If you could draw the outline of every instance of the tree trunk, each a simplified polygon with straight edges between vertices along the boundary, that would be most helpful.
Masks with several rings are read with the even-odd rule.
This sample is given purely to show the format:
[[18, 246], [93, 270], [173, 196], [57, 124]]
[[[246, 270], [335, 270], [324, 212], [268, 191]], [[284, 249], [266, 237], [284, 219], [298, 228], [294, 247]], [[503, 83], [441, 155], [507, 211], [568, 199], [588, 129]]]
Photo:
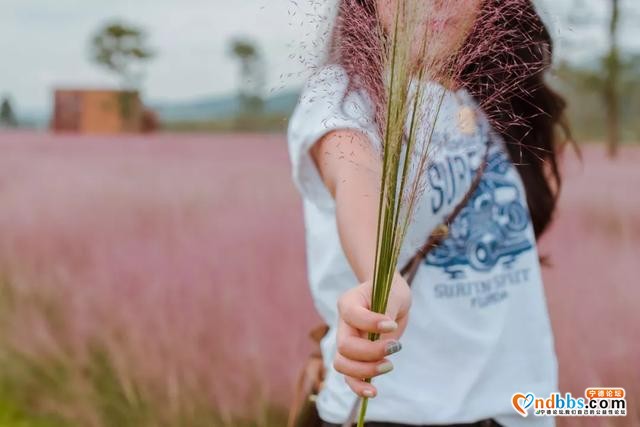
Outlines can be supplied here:
[[620, 62], [620, 56], [618, 42], [619, 12], [619, 0], [612, 0], [612, 9], [609, 30], [609, 52], [606, 59], [606, 78], [604, 90], [604, 99], [606, 111], [608, 152], [609, 156], [613, 158], [617, 155], [620, 136], [620, 111], [619, 88]]

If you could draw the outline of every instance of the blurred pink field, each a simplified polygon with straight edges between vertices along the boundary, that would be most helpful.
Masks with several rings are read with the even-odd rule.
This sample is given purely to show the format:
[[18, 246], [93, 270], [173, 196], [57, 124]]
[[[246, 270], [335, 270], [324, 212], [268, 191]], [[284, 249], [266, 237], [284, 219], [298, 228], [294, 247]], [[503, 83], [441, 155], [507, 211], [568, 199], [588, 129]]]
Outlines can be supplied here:
[[[281, 135], [161, 135], [150, 137], [79, 137], [24, 133], [6, 133], [0, 137], [0, 271], [21, 287], [37, 287], [65, 298], [65, 328], [54, 328], [30, 311], [15, 321], [13, 334], [23, 349], [56, 351], [62, 341], [80, 354], [88, 339], [100, 336], [121, 372], [149, 383], [169, 400], [186, 390], [197, 392], [215, 407], [231, 411], [247, 411], [242, 403], [262, 399], [286, 406], [298, 367], [309, 349], [305, 333], [318, 319], [307, 291], [301, 203], [291, 182], [285, 141]], [[566, 183], [557, 220], [551, 232], [543, 240], [541, 253], [550, 257], [553, 266], [545, 270], [545, 282], [560, 362], [562, 390], [581, 396], [587, 386], [623, 386], [627, 390], [631, 415], [618, 425], [640, 425], [640, 341], [636, 332], [639, 326], [640, 276], [640, 147], [624, 147], [617, 162], [608, 162], [599, 146], [586, 146], [582, 164], [567, 150]], [[606, 425], [607, 419], [563, 420], [564, 425]]]

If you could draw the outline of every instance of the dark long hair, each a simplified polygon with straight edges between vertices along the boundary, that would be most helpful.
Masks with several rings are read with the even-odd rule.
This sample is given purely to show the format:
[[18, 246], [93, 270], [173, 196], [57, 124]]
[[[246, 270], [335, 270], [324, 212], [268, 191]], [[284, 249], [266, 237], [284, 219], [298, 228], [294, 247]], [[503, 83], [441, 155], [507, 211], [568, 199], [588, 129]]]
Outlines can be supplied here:
[[[524, 184], [536, 238], [542, 235], [552, 221], [562, 183], [557, 158], [562, 142], [571, 138], [564, 116], [566, 104], [563, 98], [551, 89], [545, 81], [545, 75], [551, 65], [553, 43], [550, 34], [530, 0], [484, 0], [480, 15], [459, 53], [452, 60], [451, 69], [458, 84], [468, 90], [482, 108], [494, 130], [502, 136]], [[329, 62], [341, 65], [349, 76], [349, 89], [364, 88], [379, 108], [384, 96], [382, 67], [383, 37], [378, 36], [379, 27], [374, 0], [341, 0], [329, 47]], [[377, 118], [383, 117], [378, 110]], [[565, 132], [563, 139], [559, 131]]]

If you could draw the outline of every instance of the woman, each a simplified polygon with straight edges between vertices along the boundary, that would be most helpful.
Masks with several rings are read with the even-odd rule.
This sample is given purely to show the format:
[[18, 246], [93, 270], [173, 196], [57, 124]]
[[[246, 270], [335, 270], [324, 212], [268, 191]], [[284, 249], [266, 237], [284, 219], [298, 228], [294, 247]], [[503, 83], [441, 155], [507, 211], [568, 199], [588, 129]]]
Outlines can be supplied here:
[[[446, 90], [433, 135], [436, 147], [425, 176], [428, 185], [420, 200], [398, 262], [402, 266], [433, 230], [465, 199], [465, 206], [451, 225], [449, 236], [423, 261], [411, 286], [396, 272], [386, 314], [369, 311], [375, 249], [381, 162], [380, 113], [384, 107], [379, 92], [385, 73], [377, 59], [384, 43], [371, 35], [381, 26], [388, 40], [394, 26], [398, 0], [341, 0], [326, 65], [309, 79], [289, 124], [288, 139], [294, 182], [303, 196], [310, 286], [315, 306], [330, 328], [321, 343], [327, 376], [316, 403], [319, 415], [329, 427], [347, 422], [358, 396], [372, 397], [366, 416], [367, 426], [438, 425], [492, 425], [521, 426], [553, 425], [553, 418], [519, 416], [512, 407], [512, 395], [517, 392], [546, 396], [557, 390], [557, 364], [535, 242], [551, 222], [560, 185], [556, 156], [557, 128], [560, 124], [565, 102], [544, 84], [544, 72], [550, 65], [552, 42], [544, 25], [529, 0], [468, 0], [424, 1], [427, 30], [439, 37], [430, 46], [428, 59], [415, 57], [416, 64], [449, 62], [455, 78], [430, 81], [430, 88]], [[483, 160], [487, 162], [480, 183], [469, 197], [465, 197]], [[365, 339], [368, 331], [382, 334], [376, 343]], [[468, 120], [468, 111], [474, 111], [471, 125]], [[370, 384], [362, 379], [375, 377]]]

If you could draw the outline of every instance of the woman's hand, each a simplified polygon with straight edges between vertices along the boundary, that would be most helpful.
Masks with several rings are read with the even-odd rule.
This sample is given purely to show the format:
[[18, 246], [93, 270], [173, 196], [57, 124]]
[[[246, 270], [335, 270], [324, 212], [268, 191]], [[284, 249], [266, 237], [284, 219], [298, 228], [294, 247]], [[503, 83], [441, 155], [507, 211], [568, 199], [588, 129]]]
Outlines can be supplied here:
[[[315, 143], [310, 151], [321, 177], [336, 203], [336, 222], [342, 247], [349, 263], [360, 282], [372, 277], [371, 262], [376, 256], [376, 246], [378, 242], [378, 217], [380, 188], [382, 173], [382, 158], [366, 134], [359, 131], [344, 129], [330, 132]], [[338, 303], [339, 315], [337, 338], [338, 351], [334, 361], [334, 368], [345, 376], [347, 383], [356, 394], [372, 397], [377, 393], [375, 387], [363, 380], [389, 371], [393, 365], [384, 357], [400, 350], [399, 339], [406, 326], [411, 297], [410, 290], [405, 280], [396, 271], [385, 315], [370, 311], [372, 283], [366, 281], [342, 295]], [[375, 342], [368, 341], [367, 332], [380, 333], [380, 339]]]
[[[411, 294], [409, 286], [399, 273], [395, 273], [385, 314], [376, 313], [370, 310], [372, 283], [367, 281], [344, 293], [340, 298], [338, 302], [339, 319], [337, 333], [337, 353], [334, 360], [334, 368], [339, 372], [345, 375], [345, 380], [349, 386], [356, 394], [367, 397], [375, 397], [377, 388], [363, 380], [389, 372], [393, 367], [392, 363], [385, 357], [400, 350], [401, 346], [399, 339], [406, 328], [411, 300]], [[376, 341], [370, 341], [367, 337], [367, 332], [380, 333], [380, 338]]]

